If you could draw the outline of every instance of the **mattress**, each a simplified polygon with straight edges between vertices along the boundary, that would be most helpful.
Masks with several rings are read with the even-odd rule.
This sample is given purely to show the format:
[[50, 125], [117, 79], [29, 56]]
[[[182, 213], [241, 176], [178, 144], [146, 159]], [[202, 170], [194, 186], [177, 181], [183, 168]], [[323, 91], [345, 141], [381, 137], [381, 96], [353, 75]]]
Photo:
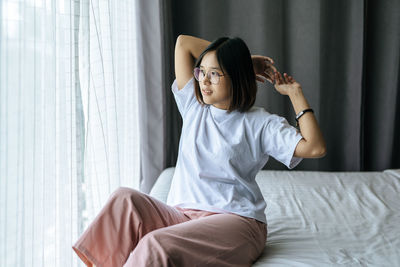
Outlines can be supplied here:
[[[267, 204], [265, 212], [268, 220], [268, 237], [264, 252], [253, 266], [400, 266], [400, 170], [386, 170], [382, 172], [319, 172], [297, 171], [260, 171], [256, 178]], [[161, 174], [150, 194], [165, 202], [174, 168], [168, 168]]]

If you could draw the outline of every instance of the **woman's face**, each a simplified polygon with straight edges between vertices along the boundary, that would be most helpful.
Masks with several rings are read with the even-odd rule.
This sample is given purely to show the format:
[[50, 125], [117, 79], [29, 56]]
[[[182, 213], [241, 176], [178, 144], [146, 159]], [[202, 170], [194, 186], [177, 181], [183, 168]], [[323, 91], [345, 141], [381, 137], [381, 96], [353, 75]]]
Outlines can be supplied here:
[[[206, 74], [205, 78], [199, 84], [203, 98], [204, 103], [212, 105], [217, 108], [227, 110], [230, 105], [230, 91], [231, 83], [228, 75], [223, 73], [219, 65], [216, 55], [216, 51], [211, 51], [204, 55], [200, 65], [200, 69]], [[224, 75], [219, 77], [219, 84], [213, 84], [208, 77], [207, 73], [211, 73], [213, 72], [217, 72], [217, 74]]]

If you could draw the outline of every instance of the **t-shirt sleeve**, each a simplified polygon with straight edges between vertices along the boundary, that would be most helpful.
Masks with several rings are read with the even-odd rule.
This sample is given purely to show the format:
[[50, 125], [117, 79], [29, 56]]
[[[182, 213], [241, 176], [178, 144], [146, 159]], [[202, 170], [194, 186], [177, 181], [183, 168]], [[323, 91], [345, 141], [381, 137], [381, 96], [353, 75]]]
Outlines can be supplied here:
[[262, 139], [263, 150], [265, 154], [269, 155], [273, 157], [285, 165], [290, 169], [294, 168], [296, 166], [301, 162], [302, 158], [294, 157], [293, 155], [296, 147], [298, 143], [302, 138], [301, 133], [294, 127], [289, 124], [286, 119], [277, 115], [270, 115], [270, 118], [265, 122], [263, 130]]
[[191, 106], [197, 102], [198, 104], [194, 91], [194, 78], [191, 78], [181, 90], [179, 90], [177, 85], [177, 81], [175, 79], [171, 87], [174, 95], [175, 100], [177, 104], [178, 109], [183, 119], [184, 119], [187, 112]]

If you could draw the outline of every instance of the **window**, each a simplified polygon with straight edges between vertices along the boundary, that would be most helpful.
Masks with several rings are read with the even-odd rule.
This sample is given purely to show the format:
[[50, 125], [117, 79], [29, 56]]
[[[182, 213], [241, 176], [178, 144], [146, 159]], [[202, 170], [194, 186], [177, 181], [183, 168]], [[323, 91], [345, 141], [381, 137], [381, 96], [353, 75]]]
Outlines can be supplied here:
[[93, 1], [39, 0], [21, 1], [1, 0], [0, 38], [0, 245], [0, 266], [82, 266], [71, 247], [78, 237], [98, 212], [114, 189], [120, 186], [138, 188], [139, 170], [138, 100], [136, 84], [136, 41], [134, 1]]

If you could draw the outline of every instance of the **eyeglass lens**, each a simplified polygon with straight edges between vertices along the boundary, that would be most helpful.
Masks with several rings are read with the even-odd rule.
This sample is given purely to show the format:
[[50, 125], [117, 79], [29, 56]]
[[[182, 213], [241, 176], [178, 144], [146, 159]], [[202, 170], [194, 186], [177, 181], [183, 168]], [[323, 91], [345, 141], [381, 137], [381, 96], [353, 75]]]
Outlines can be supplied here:
[[[209, 70], [211, 71], [207, 72], [207, 76], [211, 83], [216, 84], [220, 83], [219, 82], [219, 77], [220, 79], [218, 72], [214, 70]], [[204, 79], [206, 75], [205, 70], [199, 68], [195, 68], [194, 73], [196, 79], [200, 82], [202, 82]]]

